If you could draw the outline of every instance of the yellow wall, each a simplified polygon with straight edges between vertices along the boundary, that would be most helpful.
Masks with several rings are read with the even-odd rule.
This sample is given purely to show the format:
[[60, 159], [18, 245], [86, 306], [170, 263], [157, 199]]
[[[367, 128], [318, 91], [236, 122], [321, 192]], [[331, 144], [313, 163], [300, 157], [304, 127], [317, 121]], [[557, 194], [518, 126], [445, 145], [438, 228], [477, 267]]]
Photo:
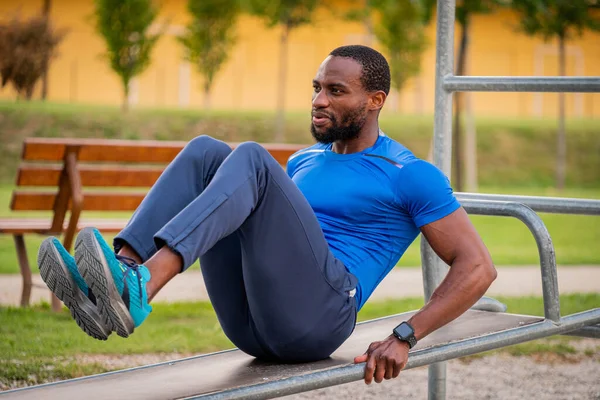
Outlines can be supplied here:
[[[92, 19], [93, 5], [92, 0], [53, 0], [51, 18], [57, 27], [69, 30], [59, 49], [60, 54], [52, 64], [49, 76], [49, 99], [54, 101], [108, 104], [119, 105], [122, 100], [122, 89], [117, 77], [102, 57], [104, 42], [94, 31]], [[211, 106], [217, 109], [273, 110], [276, 102], [279, 44], [279, 29], [266, 29], [261, 20], [243, 15], [238, 24], [238, 41], [227, 63], [217, 77], [212, 93]], [[478, 16], [473, 20], [469, 64], [469, 75], [557, 75], [557, 45], [515, 32], [516, 16], [507, 10], [488, 15]], [[138, 78], [130, 99], [137, 107], [182, 107], [199, 108], [203, 107], [202, 78], [183, 59], [183, 50], [175, 38], [187, 21], [185, 0], [172, 0], [162, 3], [160, 23], [168, 21], [169, 27], [154, 49], [152, 65]], [[290, 110], [307, 110], [310, 106], [311, 80], [319, 64], [333, 48], [346, 44], [371, 44], [362, 24], [346, 22], [324, 9], [318, 11], [314, 25], [294, 30], [290, 37], [287, 80], [286, 107]], [[557, 94], [507, 93], [474, 93], [471, 98], [474, 110], [478, 115], [503, 116], [554, 116], [557, 108]], [[432, 113], [434, 100], [435, 26], [428, 26], [429, 48], [423, 55], [421, 76], [409, 82], [399, 99], [394, 93], [388, 101], [387, 113], [397, 109], [407, 113]], [[568, 42], [567, 75], [600, 76], [599, 34], [586, 32], [584, 36]], [[600, 117], [600, 94], [567, 94], [567, 114], [576, 117]], [[23, 17], [41, 10], [42, 0], [23, 0], [18, 7], [15, 0], [0, 0], [0, 18], [10, 18], [18, 9]], [[15, 93], [9, 88], [0, 92], [0, 98], [15, 98]], [[345, 3], [341, 0], [335, 9], [343, 9]], [[456, 43], [460, 32], [457, 28], [455, 36]]]

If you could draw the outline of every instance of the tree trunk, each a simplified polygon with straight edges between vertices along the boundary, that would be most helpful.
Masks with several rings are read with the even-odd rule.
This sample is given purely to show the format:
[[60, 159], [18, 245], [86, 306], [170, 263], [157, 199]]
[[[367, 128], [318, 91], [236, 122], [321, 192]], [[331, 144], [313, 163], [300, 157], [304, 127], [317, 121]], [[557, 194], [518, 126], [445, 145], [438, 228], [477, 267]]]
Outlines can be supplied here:
[[366, 0], [364, 2], [364, 10], [368, 10], [365, 14], [363, 18], [363, 24], [367, 32], [367, 38], [365, 41], [365, 45], [370, 47], [374, 44], [372, 39], [374, 30], [373, 23], [371, 16], [371, 10], [369, 6], [369, 2], [370, 1]]
[[[453, 188], [457, 191], [463, 191], [462, 168], [462, 144], [461, 119], [462, 93], [457, 92], [454, 94], [455, 108], [453, 135], [453, 151], [454, 155], [453, 160], [453, 173], [454, 171]], [[468, 49], [469, 33], [469, 20], [466, 16], [464, 24], [461, 28], [461, 39], [458, 52], [456, 71], [456, 75], [464, 75], [466, 53]]]
[[209, 82], [207, 80], [204, 85], [204, 110], [209, 110], [211, 102], [210, 101], [210, 88], [211, 86]]
[[[47, 58], [44, 62], [42, 77], [41, 99], [44, 100], [47, 98], [48, 86], [48, 77], [49, 61]], [[51, 7], [51, 0], [43, 0], [42, 14], [48, 21]]]
[[124, 83], [124, 96], [122, 106], [122, 111], [124, 112], [128, 112], [129, 108], [129, 87], [130, 81], [126, 81], [128, 82]]
[[[464, 112], [465, 116], [464, 120], [465, 126], [465, 136], [464, 157], [465, 163], [464, 167], [465, 173], [465, 189], [470, 192], [478, 192], [477, 150], [477, 138], [476, 125], [474, 119], [472, 107], [472, 92], [464, 92], [462, 94], [464, 102]], [[464, 75], [470, 75], [470, 65], [468, 56], [465, 52], [464, 67], [463, 71]]]
[[423, 113], [423, 86], [422, 77], [419, 73], [419, 75], [415, 77], [415, 108], [414, 110], [415, 114], [420, 115], [424, 114]]
[[[478, 180], [477, 157], [477, 135], [475, 123], [472, 110], [471, 93], [467, 92], [468, 93], [463, 93], [464, 97], [465, 115], [465, 182], [466, 190], [470, 192], [478, 192]], [[465, 75], [469, 75], [467, 71]]]
[[401, 93], [400, 89], [394, 88], [389, 97], [388, 96], [390, 103], [390, 109], [395, 113], [400, 113], [401, 111], [401, 107], [400, 103], [401, 97]]
[[285, 106], [286, 84], [288, 50], [288, 41], [290, 28], [288, 24], [282, 24], [282, 30], [280, 40], [280, 52], [279, 67], [278, 86], [276, 112], [275, 141], [279, 143], [284, 142], [285, 118]]
[[[558, 121], [557, 144], [556, 173], [556, 185], [558, 190], [562, 190], [564, 188], [566, 175], [566, 148], [565, 115], [565, 93], [558, 93], [558, 104], [559, 110]], [[559, 76], [565, 76], [566, 72], [565, 53], [565, 39], [564, 35], [559, 35]]]

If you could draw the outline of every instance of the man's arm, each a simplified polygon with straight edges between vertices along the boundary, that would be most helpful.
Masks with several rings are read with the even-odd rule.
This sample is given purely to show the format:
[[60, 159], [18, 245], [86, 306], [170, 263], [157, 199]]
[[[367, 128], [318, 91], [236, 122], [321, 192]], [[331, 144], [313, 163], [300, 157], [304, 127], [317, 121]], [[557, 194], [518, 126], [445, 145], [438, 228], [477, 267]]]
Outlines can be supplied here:
[[[486, 291], [496, 277], [496, 272], [488, 251], [462, 207], [447, 216], [422, 227], [421, 231], [439, 257], [451, 267], [446, 277], [434, 292], [427, 304], [408, 321], [414, 329], [415, 337], [419, 340], [458, 317], [470, 308]], [[367, 362], [364, 379], [368, 385], [374, 378], [376, 382], [396, 377], [407, 363], [409, 346], [392, 335], [382, 341], [372, 343], [365, 354], [355, 358], [355, 363]]]
[[429, 302], [416, 314], [409, 321], [415, 330], [415, 337], [419, 340], [458, 317], [466, 311], [482, 297], [496, 277], [496, 272], [488, 251], [463, 208], [460, 208], [453, 213], [444, 218], [422, 227], [422, 232], [438, 256], [451, 267], [446, 277], [434, 292]]

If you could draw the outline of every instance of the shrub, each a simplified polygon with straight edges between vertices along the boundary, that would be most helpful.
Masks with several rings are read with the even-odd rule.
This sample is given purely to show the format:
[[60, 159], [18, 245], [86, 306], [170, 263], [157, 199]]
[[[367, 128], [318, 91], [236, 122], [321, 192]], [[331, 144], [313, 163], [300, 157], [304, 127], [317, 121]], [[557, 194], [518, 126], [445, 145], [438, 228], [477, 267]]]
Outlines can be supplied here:
[[57, 48], [67, 31], [54, 29], [49, 19], [43, 16], [36, 16], [25, 21], [18, 18], [14, 18], [8, 22], [0, 24], [0, 73], [3, 88], [10, 82], [20, 97], [23, 97], [28, 100], [32, 97], [36, 84], [43, 74], [49, 64], [50, 60], [57, 55]]

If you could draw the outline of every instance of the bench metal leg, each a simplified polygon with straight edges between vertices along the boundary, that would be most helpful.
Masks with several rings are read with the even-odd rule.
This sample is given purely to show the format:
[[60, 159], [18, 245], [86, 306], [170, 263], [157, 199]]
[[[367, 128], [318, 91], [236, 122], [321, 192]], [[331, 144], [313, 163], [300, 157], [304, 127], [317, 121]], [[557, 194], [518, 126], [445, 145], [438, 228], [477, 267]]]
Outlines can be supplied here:
[[23, 308], [29, 305], [30, 301], [32, 285], [32, 275], [27, 256], [25, 242], [22, 234], [18, 234], [13, 235], [19, 264], [20, 270], [22, 277], [23, 283], [21, 299], [20, 303]]

